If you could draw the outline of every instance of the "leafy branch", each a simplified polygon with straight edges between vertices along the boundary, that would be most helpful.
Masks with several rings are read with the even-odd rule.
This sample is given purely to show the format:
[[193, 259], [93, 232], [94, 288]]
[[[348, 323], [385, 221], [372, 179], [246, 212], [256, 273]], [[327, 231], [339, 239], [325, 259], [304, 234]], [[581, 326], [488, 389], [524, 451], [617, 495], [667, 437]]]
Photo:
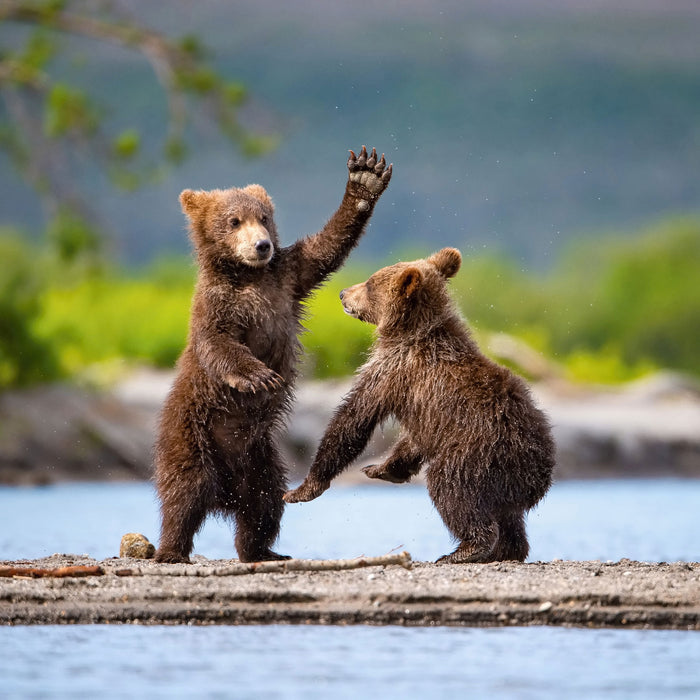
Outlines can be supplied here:
[[[208, 120], [242, 153], [249, 156], [259, 155], [274, 145], [273, 138], [252, 133], [241, 125], [238, 114], [248, 95], [240, 83], [227, 80], [207, 63], [205, 51], [195, 36], [173, 39], [117, 14], [110, 5], [77, 2], [73, 0], [0, 0], [0, 25], [24, 25], [30, 29], [20, 47], [0, 53], [0, 92], [5, 110], [0, 112], [0, 146], [10, 154], [14, 163], [41, 198], [47, 218], [58, 231], [59, 246], [63, 246], [67, 255], [76, 247], [75, 241], [60, 241], [73, 226], [60, 223], [78, 218], [94, 229], [98, 221], [74, 174], [76, 160], [81, 155], [107, 173], [114, 184], [127, 188], [138, 188], [187, 156], [186, 131], [195, 118]], [[149, 66], [167, 102], [167, 120], [163, 130], [162, 148], [155, 167], [146, 167], [140, 128], [132, 126], [116, 134], [106, 135], [103, 123], [104, 109], [83, 89], [55, 77], [53, 69], [62, 50], [60, 39], [66, 36], [76, 36], [120, 46], [141, 56]], [[77, 247], [98, 247], [98, 240], [82, 231], [83, 240]]]

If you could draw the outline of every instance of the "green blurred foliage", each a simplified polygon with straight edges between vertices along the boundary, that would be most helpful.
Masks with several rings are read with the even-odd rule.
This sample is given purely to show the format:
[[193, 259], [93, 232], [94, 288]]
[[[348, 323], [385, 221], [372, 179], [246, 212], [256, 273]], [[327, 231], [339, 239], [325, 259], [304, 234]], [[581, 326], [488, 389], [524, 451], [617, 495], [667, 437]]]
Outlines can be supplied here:
[[317, 291], [307, 305], [308, 311], [304, 324], [307, 331], [302, 338], [305, 354], [304, 375], [319, 378], [326, 378], [344, 376], [352, 373], [364, 360], [374, 335], [373, 327], [352, 318], [343, 312], [339, 294], [342, 289], [362, 281], [374, 271], [351, 265], [345, 268], [331, 278], [327, 284]]
[[41, 295], [45, 285], [43, 272], [44, 265], [38, 250], [24, 241], [17, 233], [5, 229], [0, 231], [0, 258], [4, 262], [0, 268], [0, 389], [12, 386], [20, 386], [57, 379], [61, 374], [53, 341], [42, 338], [36, 333], [34, 324], [41, 315]]
[[63, 83], [55, 83], [49, 91], [44, 118], [44, 129], [47, 136], [54, 138], [67, 135], [89, 135], [95, 133], [98, 127], [99, 120], [98, 111], [85, 92]]
[[[696, 373], [700, 372], [700, 363], [698, 342], [700, 331], [700, 222], [679, 221], [651, 230], [632, 245], [618, 245], [611, 250], [609, 263], [603, 270], [595, 299], [591, 300], [587, 314], [581, 319], [579, 332], [585, 338], [590, 338], [589, 345], [593, 350], [605, 347], [610, 337], [618, 341], [623, 361], [630, 363], [651, 359], [660, 364]], [[562, 351], [568, 350], [567, 344], [562, 342]]]
[[[503, 257], [465, 257], [461, 271], [450, 283], [458, 304], [482, 343], [491, 331], [511, 333], [560, 366], [573, 381], [620, 382], [663, 367], [700, 375], [700, 296], [697, 290], [700, 277], [700, 220], [669, 221], [635, 236], [588, 240], [570, 251], [548, 274], [525, 271]], [[0, 232], [0, 254], [4, 262], [0, 272], [0, 388], [84, 375], [91, 367], [127, 362], [172, 367], [185, 344], [191, 298], [196, 272], [193, 262], [186, 258], [164, 258], [138, 272], [110, 269], [96, 254], [79, 221], [63, 220], [64, 235], [48, 237], [42, 246], [31, 245], [14, 232]], [[344, 314], [338, 296], [340, 289], [364, 280], [375, 270], [350, 264], [333, 277], [309, 302], [304, 335], [304, 376], [322, 378], [349, 375], [364, 361], [375, 329]]]
[[501, 259], [466, 260], [454, 283], [457, 297], [470, 320], [479, 328], [505, 331], [521, 337], [565, 366], [571, 378], [576, 380], [619, 381], [640, 376], [654, 367], [665, 367], [700, 375], [700, 295], [697, 288], [700, 275], [700, 220], [679, 219], [663, 222], [634, 236], [614, 236], [587, 238], [567, 251], [548, 275], [528, 273]]
[[124, 359], [134, 362], [172, 368], [185, 343], [192, 284], [171, 286], [145, 270], [137, 277], [127, 277], [106, 273], [97, 277], [87, 278], [74, 285], [51, 287], [42, 294], [42, 316], [36, 320], [34, 328], [38, 337], [54, 346], [61, 368], [66, 374], [75, 375], [85, 368], [97, 363], [107, 363]]
[[138, 154], [141, 144], [141, 136], [138, 130], [132, 128], [123, 131], [113, 140], [113, 149], [114, 155], [121, 159], [130, 159], [134, 157]]
[[42, 72], [55, 55], [56, 51], [56, 43], [44, 30], [39, 30], [30, 36], [24, 49], [15, 64], [15, 71], [12, 77], [17, 84], [33, 83], [41, 78]]
[[95, 266], [99, 265], [99, 258], [102, 240], [98, 233], [92, 226], [69, 207], [62, 207], [56, 214], [49, 223], [47, 234], [49, 250], [57, 256], [57, 261], [69, 266], [69, 267], [78, 262], [82, 263], [89, 262]]

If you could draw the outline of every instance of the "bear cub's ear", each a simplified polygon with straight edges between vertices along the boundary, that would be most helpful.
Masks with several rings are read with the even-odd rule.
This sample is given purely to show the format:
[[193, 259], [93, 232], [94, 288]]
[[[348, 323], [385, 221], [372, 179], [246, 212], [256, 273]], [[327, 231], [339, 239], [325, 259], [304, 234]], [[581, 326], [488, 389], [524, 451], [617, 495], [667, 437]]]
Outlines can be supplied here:
[[414, 295], [420, 288], [423, 282], [423, 273], [416, 267], [408, 267], [401, 271], [397, 280], [397, 287], [399, 295], [408, 299]]
[[272, 211], [274, 211], [274, 205], [271, 198], [263, 187], [257, 184], [251, 184], [242, 189], [242, 191], [260, 201]]
[[427, 261], [435, 266], [440, 274], [446, 278], [450, 278], [454, 276], [460, 268], [462, 259], [460, 251], [454, 248], [445, 248], [430, 256]]
[[192, 217], [195, 213], [203, 208], [209, 193], [203, 190], [195, 191], [187, 189], [181, 192], [179, 199], [182, 210], [187, 216]]

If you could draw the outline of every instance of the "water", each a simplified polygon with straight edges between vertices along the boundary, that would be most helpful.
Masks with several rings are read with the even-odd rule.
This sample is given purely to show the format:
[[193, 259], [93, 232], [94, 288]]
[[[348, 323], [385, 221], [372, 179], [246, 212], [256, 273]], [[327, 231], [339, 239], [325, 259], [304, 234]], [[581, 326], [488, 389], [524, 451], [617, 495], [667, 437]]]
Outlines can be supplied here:
[[308, 698], [404, 698], [479, 698], [510, 697], [539, 699], [548, 698], [697, 698], [700, 685], [700, 634], [691, 632], [592, 630], [549, 628], [463, 629], [459, 628], [337, 627], [275, 626], [263, 627], [188, 627], [80, 626], [76, 627], [0, 628], [0, 698], [138, 697]]
[[[546, 627], [501, 629], [276, 626], [222, 627], [59, 626], [0, 628], [0, 698], [122, 697], [353, 698], [376, 694], [384, 698], [451, 697], [460, 692], [473, 697], [562, 698], [637, 698], [700, 697], [700, 636], [697, 632], [563, 629]], [[575, 559], [667, 561], [700, 560], [700, 481], [654, 480], [644, 481], [566, 482], [555, 486], [542, 504], [528, 518], [532, 560]], [[85, 553], [99, 559], [116, 555], [122, 533], [137, 530], [156, 540], [158, 525], [157, 504], [149, 484], [109, 485], [82, 484], [34, 488], [0, 488], [0, 559], [35, 558], [56, 552]], [[374, 487], [334, 487], [315, 502], [287, 507], [278, 549], [296, 556], [333, 558], [383, 554], [397, 548], [409, 550], [415, 559], [433, 559], [453, 546], [423, 487]], [[233, 557], [231, 533], [225, 524], [210, 520], [196, 541], [196, 552], [211, 558]]]
[[[531, 545], [530, 561], [548, 561], [552, 559], [670, 561], [700, 561], [700, 480], [570, 481], [555, 485], [541, 504], [528, 515], [528, 529]], [[88, 554], [98, 559], [117, 555], [122, 534], [139, 531], [157, 543], [159, 525], [157, 500], [150, 484], [68, 484], [44, 487], [20, 488], [0, 487], [0, 559], [36, 558], [56, 553]], [[303, 558], [341, 558], [382, 555], [397, 549], [407, 549], [416, 560], [433, 560], [454, 547], [423, 486], [379, 486], [333, 487], [312, 503], [287, 505], [277, 551]], [[195, 542], [195, 553], [211, 558], [234, 558], [232, 531], [226, 523], [210, 518]]]

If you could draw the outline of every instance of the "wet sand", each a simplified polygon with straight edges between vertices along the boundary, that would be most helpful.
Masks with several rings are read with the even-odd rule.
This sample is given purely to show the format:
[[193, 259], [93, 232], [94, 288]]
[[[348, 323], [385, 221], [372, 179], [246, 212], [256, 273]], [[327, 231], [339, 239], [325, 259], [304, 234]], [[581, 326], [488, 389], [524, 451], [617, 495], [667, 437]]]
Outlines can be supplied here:
[[396, 565], [369, 566], [350, 570], [314, 571], [283, 570], [266, 573], [243, 573], [235, 560], [209, 560], [198, 557], [192, 565], [165, 565], [146, 560], [119, 558], [97, 561], [85, 556], [55, 555], [44, 559], [0, 562], [0, 568], [9, 567], [54, 569], [69, 566], [99, 566], [100, 575], [32, 578], [23, 574], [0, 577], [0, 625], [128, 623], [137, 624], [356, 624], [422, 626], [513, 626], [546, 625], [589, 627], [700, 630], [700, 563], [582, 562], [567, 561], [450, 565], [414, 562], [407, 567]]

